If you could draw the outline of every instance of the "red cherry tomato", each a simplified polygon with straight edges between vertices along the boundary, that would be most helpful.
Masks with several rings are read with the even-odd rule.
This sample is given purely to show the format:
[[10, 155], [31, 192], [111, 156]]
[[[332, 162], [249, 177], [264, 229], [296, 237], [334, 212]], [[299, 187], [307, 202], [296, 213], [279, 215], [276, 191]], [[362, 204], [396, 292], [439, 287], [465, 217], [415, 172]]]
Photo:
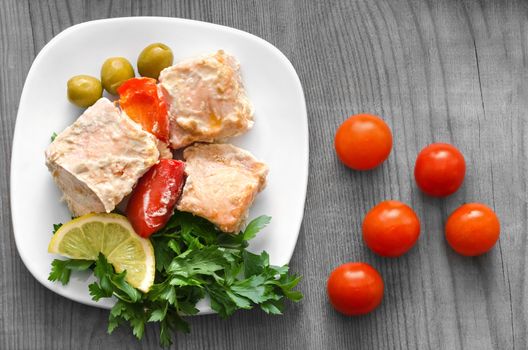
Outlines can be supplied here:
[[455, 147], [449, 144], [439, 143], [435, 143], [424, 148], [419, 154], [416, 160], [414, 174], [418, 186], [422, 191], [431, 196], [441, 197], [449, 195], [457, 191], [462, 184], [465, 176], [466, 167], [464, 158], [461, 152]]
[[133, 78], [124, 82], [117, 90], [120, 97], [119, 102], [120, 106], [132, 120], [138, 123], [147, 131], [153, 134], [160, 140], [167, 142], [169, 135], [169, 123], [167, 109], [165, 101], [160, 97], [155, 79], [147, 78]]
[[412, 248], [419, 237], [420, 231], [420, 222], [418, 217], [410, 207], [403, 203], [398, 201], [391, 200], [382, 202], [377, 205], [368, 212], [363, 221], [363, 238], [367, 246], [376, 253], [385, 257], [396, 257], [400, 256]]
[[335, 149], [340, 160], [347, 166], [356, 170], [368, 170], [376, 167], [388, 158], [392, 148], [392, 136], [391, 131], [387, 124], [380, 118], [376, 116], [367, 114], [358, 114], [347, 119], [337, 130], [334, 143]]
[[136, 232], [142, 237], [148, 237], [160, 229], [166, 224], [173, 212], [177, 201], [180, 197], [184, 181], [184, 163], [178, 160], [168, 159], [161, 159], [159, 163], [155, 165], [140, 179], [129, 200], [126, 212], [128, 218]]
[[465, 256], [475, 256], [483, 254], [492, 249], [499, 238], [500, 232], [500, 223], [498, 218], [494, 211], [485, 205], [478, 203], [470, 203], [461, 206], [452, 213], [448, 219], [445, 228], [446, 238], [450, 246], [458, 253]]
[[379, 273], [371, 266], [365, 263], [356, 262], [343, 264], [332, 271], [327, 282], [327, 291], [330, 302], [337, 311], [349, 316], [362, 315], [371, 312], [381, 303], [384, 292], [384, 283]]

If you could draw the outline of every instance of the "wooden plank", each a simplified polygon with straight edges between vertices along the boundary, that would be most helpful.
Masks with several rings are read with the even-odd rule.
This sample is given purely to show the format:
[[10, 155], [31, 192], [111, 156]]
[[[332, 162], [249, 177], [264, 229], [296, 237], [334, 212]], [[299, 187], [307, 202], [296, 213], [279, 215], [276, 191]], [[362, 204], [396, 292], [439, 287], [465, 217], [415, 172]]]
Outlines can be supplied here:
[[[192, 334], [179, 336], [174, 348], [213, 349], [344, 349], [526, 349], [528, 300], [524, 297], [526, 279], [528, 140], [527, 136], [528, 88], [528, 3], [521, 1], [336, 0], [324, 2], [296, 1], [91, 1], [71, 0], [27, 1], [4, 0], [0, 2], [0, 143], [0, 168], [0, 221], [5, 237], [0, 249], [1, 268], [0, 289], [0, 349], [128, 349], [157, 348], [157, 328], [148, 326], [144, 340], [138, 343], [127, 329], [120, 329], [110, 336], [106, 334], [107, 312], [71, 302], [43, 288], [26, 270], [16, 252], [12, 233], [8, 197], [10, 150], [18, 102], [25, 77], [35, 55], [54, 35], [71, 25], [93, 19], [121, 16], [152, 15], [190, 18], [232, 26], [265, 38], [284, 52], [296, 67], [305, 91], [310, 121], [310, 175], [304, 222], [291, 267], [305, 276], [300, 286], [306, 297], [302, 304], [290, 305], [284, 317], [269, 317], [258, 311], [242, 312], [223, 322], [215, 316], [191, 318]], [[394, 149], [388, 161], [377, 170], [361, 173], [346, 170], [335, 157], [332, 143], [336, 127], [350, 114], [368, 112], [382, 115], [394, 132]], [[418, 244], [410, 253], [398, 259], [380, 259], [364, 247], [360, 235], [361, 220], [368, 208], [389, 197], [412, 204], [422, 221], [422, 235]], [[381, 309], [363, 318], [346, 318], [337, 314], [326, 302], [325, 282], [330, 270], [342, 262], [363, 260], [378, 268], [386, 281], [386, 294]], [[501, 241], [491, 253], [473, 260], [455, 255], [445, 243], [442, 226], [448, 214], [464, 201], [481, 201], [495, 208], [502, 222]], [[465, 154], [469, 172], [461, 191], [444, 201], [425, 197], [415, 187], [411, 172], [417, 152], [430, 142], [454, 142]]]

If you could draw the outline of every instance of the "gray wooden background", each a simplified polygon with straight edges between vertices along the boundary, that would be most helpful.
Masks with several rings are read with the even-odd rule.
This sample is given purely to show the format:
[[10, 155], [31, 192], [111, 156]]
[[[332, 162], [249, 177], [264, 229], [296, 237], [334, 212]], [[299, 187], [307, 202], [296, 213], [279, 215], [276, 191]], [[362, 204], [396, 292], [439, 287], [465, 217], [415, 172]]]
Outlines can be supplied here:
[[[385, 0], [295, 1], [65, 1], [0, 0], [0, 228], [0, 349], [148, 349], [157, 347], [157, 329], [149, 326], [144, 340], [138, 343], [125, 328], [106, 335], [107, 311], [73, 303], [45, 289], [28, 273], [17, 253], [12, 233], [8, 193], [11, 144], [18, 103], [25, 77], [36, 54], [52, 37], [73, 24], [94, 19], [121, 16], [157, 15], [190, 18], [236, 27], [264, 38], [284, 52], [298, 71], [306, 96], [310, 129], [310, 173], [304, 222], [291, 267], [305, 276], [300, 287], [306, 298], [301, 304], [290, 305], [284, 317], [269, 317], [258, 311], [242, 312], [224, 322], [213, 316], [191, 318], [192, 334], [179, 336], [175, 348], [192, 349], [527, 349], [527, 253], [528, 97], [528, 1]], [[337, 161], [332, 147], [335, 128], [349, 115], [364, 111], [382, 115], [392, 127], [395, 143], [390, 159], [379, 169], [366, 173], [350, 172]], [[413, 206], [422, 221], [422, 235], [416, 247], [407, 256], [391, 260], [378, 258], [364, 247], [359, 234], [363, 214], [378, 201], [390, 198], [402, 200]], [[387, 285], [383, 305], [373, 314], [359, 318], [345, 318], [334, 312], [326, 301], [325, 282], [331, 269], [342, 262], [367, 261], [380, 270]], [[500, 241], [492, 252], [478, 258], [462, 258], [451, 251], [443, 238], [443, 221], [454, 208], [466, 201], [481, 201], [495, 208], [503, 224]], [[468, 171], [464, 186], [457, 194], [445, 200], [425, 198], [414, 186], [412, 170], [416, 154], [424, 145], [436, 141], [452, 142], [466, 155]]]

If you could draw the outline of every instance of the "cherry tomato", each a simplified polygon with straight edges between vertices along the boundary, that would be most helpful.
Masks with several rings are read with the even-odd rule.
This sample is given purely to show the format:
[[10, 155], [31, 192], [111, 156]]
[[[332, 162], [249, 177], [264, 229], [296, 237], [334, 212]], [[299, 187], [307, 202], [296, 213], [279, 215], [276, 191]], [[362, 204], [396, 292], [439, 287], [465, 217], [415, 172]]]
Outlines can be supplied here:
[[384, 292], [384, 283], [378, 271], [368, 264], [359, 262], [343, 264], [332, 271], [327, 282], [327, 291], [330, 302], [337, 311], [349, 316], [362, 315], [371, 312], [381, 303]]
[[450, 246], [458, 253], [465, 256], [475, 256], [483, 254], [492, 249], [499, 238], [500, 232], [500, 223], [498, 218], [494, 211], [485, 205], [478, 203], [471, 203], [463, 205], [454, 211], [448, 219], [445, 228], [446, 238]]
[[128, 203], [126, 212], [128, 218], [136, 232], [142, 237], [146, 238], [163, 227], [168, 221], [174, 210], [177, 201], [180, 197], [184, 181], [184, 163], [178, 160], [170, 159], [161, 159], [159, 163], [155, 165], [141, 178], [133, 191]]
[[347, 166], [356, 170], [368, 170], [376, 167], [388, 158], [392, 148], [392, 136], [391, 131], [387, 124], [380, 118], [376, 116], [367, 114], [358, 114], [347, 119], [337, 130], [334, 143], [335, 149], [340, 160]]
[[400, 256], [412, 248], [418, 239], [420, 232], [420, 222], [418, 217], [410, 207], [400, 201], [388, 200], [380, 203], [370, 210], [365, 217], [363, 223], [363, 238], [367, 246], [376, 253], [385, 257], [396, 257]]
[[120, 97], [119, 102], [120, 106], [132, 120], [138, 123], [147, 131], [153, 134], [160, 140], [167, 142], [169, 135], [169, 122], [166, 104], [163, 98], [160, 97], [155, 79], [147, 78], [133, 78], [124, 82], [117, 90]]
[[457, 191], [462, 184], [465, 176], [466, 167], [464, 158], [461, 152], [455, 147], [449, 144], [439, 143], [435, 143], [424, 148], [419, 154], [416, 160], [414, 174], [418, 186], [422, 191], [431, 196], [440, 197], [447, 196]]

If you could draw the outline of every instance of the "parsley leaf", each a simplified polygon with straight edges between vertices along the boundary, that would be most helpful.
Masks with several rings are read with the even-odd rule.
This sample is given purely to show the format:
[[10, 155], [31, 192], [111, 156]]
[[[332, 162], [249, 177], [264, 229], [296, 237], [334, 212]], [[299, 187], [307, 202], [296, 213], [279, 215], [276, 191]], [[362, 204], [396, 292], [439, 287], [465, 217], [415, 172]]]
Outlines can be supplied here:
[[242, 234], [243, 238], [247, 241], [255, 237], [257, 233], [263, 229], [271, 220], [271, 217], [267, 216], [260, 216], [250, 222], [247, 226]]
[[125, 281], [126, 275], [126, 271], [119, 273], [115, 273], [113, 266], [109, 263], [102, 253], [100, 253], [95, 263], [94, 274], [98, 279], [98, 282], [95, 282], [89, 285], [89, 291], [93, 300], [97, 301], [102, 298], [114, 296], [123, 301], [130, 303], [135, 303], [140, 301], [142, 296], [140, 292]]
[[52, 143], [58, 135], [56, 132], [53, 132], [50, 138], [51, 140]]
[[156, 308], [152, 311], [148, 320], [148, 322], [151, 322], [162, 321], [166, 316], [169, 304], [167, 302], [163, 303], [162, 303], [160, 307]]
[[264, 284], [266, 281], [266, 277], [263, 275], [254, 275], [244, 280], [236, 281], [231, 287], [231, 291], [239, 295], [248, 299], [257, 304], [268, 300], [270, 295], [270, 288], [272, 287], [268, 287]]
[[56, 259], [52, 261], [52, 268], [48, 278], [49, 281], [60, 281], [64, 285], [68, 284], [72, 270], [79, 271], [87, 270], [94, 262], [87, 260], [62, 260]]
[[262, 310], [269, 314], [279, 315], [282, 314], [284, 307], [282, 300], [269, 300], [264, 302], [260, 305], [260, 306]]
[[261, 255], [254, 254], [248, 251], [244, 251], [242, 257], [243, 255], [244, 267], [244, 274], [246, 278], [253, 275], [259, 274], [263, 272], [266, 264], [269, 264], [269, 258], [267, 252], [262, 252]]
[[172, 280], [168, 279], [163, 282], [159, 284], [154, 284], [149, 292], [148, 296], [150, 300], [155, 301], [161, 300], [167, 302], [172, 305], [176, 303], [176, 290], [174, 286], [170, 282]]
[[199, 274], [202, 275], [211, 275], [216, 271], [224, 269], [227, 263], [223, 253], [216, 246], [211, 246], [203, 249], [195, 250], [189, 249], [184, 253], [173, 259], [167, 271], [169, 274], [177, 276], [188, 277], [194, 276]]
[[144, 328], [147, 321], [147, 315], [141, 303], [128, 303], [119, 299], [111, 310], [110, 313], [108, 327], [108, 333], [112, 333], [120, 324], [128, 322], [132, 329], [133, 333], [138, 339], [142, 339], [144, 332]]
[[169, 237], [165, 237], [161, 236], [157, 239], [151, 241], [153, 245], [156, 265], [156, 270], [160, 272], [168, 268], [172, 260], [176, 255], [171, 249], [171, 242], [175, 242]]
[[53, 229], [52, 234], [55, 234], [59, 228], [64, 224], [61, 223], [57, 223], [59, 224], [53, 224]]

